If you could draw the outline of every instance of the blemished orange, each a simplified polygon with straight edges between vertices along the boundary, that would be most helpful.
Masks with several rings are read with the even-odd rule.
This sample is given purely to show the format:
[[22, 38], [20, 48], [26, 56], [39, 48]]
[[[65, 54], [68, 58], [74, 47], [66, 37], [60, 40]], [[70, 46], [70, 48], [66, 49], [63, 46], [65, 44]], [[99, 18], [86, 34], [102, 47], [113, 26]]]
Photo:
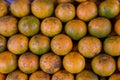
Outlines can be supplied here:
[[120, 19], [119, 19], [115, 22], [114, 26], [114, 30], [119, 36], [120, 34]]
[[7, 46], [7, 40], [4, 36], [0, 35], [0, 52], [2, 52], [6, 50]]

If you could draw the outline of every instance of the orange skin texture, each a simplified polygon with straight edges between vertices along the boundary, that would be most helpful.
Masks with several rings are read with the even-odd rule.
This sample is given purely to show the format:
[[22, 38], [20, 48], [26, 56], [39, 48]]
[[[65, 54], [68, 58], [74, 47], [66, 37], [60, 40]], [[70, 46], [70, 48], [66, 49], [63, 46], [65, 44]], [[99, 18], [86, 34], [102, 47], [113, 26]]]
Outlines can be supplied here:
[[38, 68], [39, 66], [39, 57], [31, 52], [27, 52], [23, 54], [19, 57], [18, 62], [18, 66], [21, 71], [28, 74], [35, 72]]
[[95, 17], [97, 16], [98, 12], [97, 11], [97, 7], [95, 3], [90, 1], [86, 1], [82, 3], [77, 6], [77, 14], [78, 18], [84, 21], [89, 21]]
[[76, 76], [76, 80], [99, 80], [97, 75], [91, 71], [89, 70], [83, 70], [83, 71], [77, 74]]
[[1, 34], [6, 37], [9, 37], [17, 33], [18, 32], [17, 23], [18, 22], [16, 18], [11, 16], [4, 16], [0, 18], [0, 34]]
[[111, 75], [108, 80], [119, 80], [120, 78], [120, 73], [115, 73]]
[[81, 56], [79, 52], [72, 52], [68, 53], [68, 54], [64, 56], [63, 61], [63, 66], [65, 69], [67, 71], [73, 74], [81, 72], [85, 67], [85, 59], [82, 55]]
[[4, 36], [0, 35], [0, 52], [2, 52], [6, 49], [7, 41], [7, 40]]
[[54, 74], [53, 75], [51, 79], [52, 80], [58, 80], [56, 79], [61, 80], [74, 80], [74, 78], [73, 74], [72, 74], [65, 70], [60, 70]]
[[12, 53], [8, 51], [3, 51], [5, 52], [0, 53], [0, 73], [7, 74], [13, 71], [17, 68], [17, 56]]
[[29, 78], [29, 80], [50, 80], [50, 75], [42, 71], [37, 71], [33, 73], [32, 73]]
[[53, 38], [51, 42], [51, 48], [54, 53], [58, 55], [62, 55], [61, 56], [65, 55], [71, 51], [73, 46], [72, 40], [66, 35], [64, 34], [59, 34], [54, 37]]
[[[16, 70], [10, 73], [6, 76], [6, 80], [28, 80], [28, 75], [24, 73], [19, 70]], [[17, 76], [17, 77], [16, 78], [16, 76]]]
[[50, 18], [46, 18], [42, 21], [41, 26], [41, 32], [45, 35], [49, 37], [52, 37], [58, 34], [62, 31], [62, 23], [58, 18], [54, 17], [48, 17]]
[[120, 56], [117, 61], [117, 66], [119, 72], [120, 70]]
[[114, 72], [116, 69], [116, 63], [113, 57], [109, 55], [105, 54], [101, 54], [93, 58], [91, 63], [93, 71], [98, 75], [101, 76], [105, 76], [103, 77], [109, 76], [114, 73]]
[[62, 3], [58, 5], [55, 10], [55, 16], [59, 18], [62, 22], [66, 22], [73, 19], [75, 16], [75, 6], [73, 4], [69, 3]]
[[5, 74], [0, 73], [0, 80], [6, 80], [6, 78]]
[[84, 57], [91, 58], [97, 55], [101, 52], [102, 48], [102, 43], [98, 38], [91, 36], [85, 36], [87, 37], [83, 37], [79, 42], [78, 45], [78, 49], [79, 51]]
[[61, 67], [61, 58], [57, 55], [51, 52], [49, 52], [41, 56], [40, 61], [40, 68], [45, 72], [49, 74], [52, 74], [58, 71]]
[[74, 0], [77, 2], [82, 2], [87, 1], [89, 0]]
[[75, 0], [58, 0], [56, 1], [60, 4], [61, 3], [70, 3], [74, 1]]
[[7, 46], [9, 50], [15, 54], [20, 55], [18, 54], [22, 54], [28, 50], [28, 38], [25, 36], [21, 34], [17, 34], [12, 36], [8, 39], [8, 43]]
[[114, 27], [114, 31], [119, 35], [120, 35], [120, 19], [118, 19], [115, 23]]
[[113, 56], [119, 56], [120, 54], [120, 36], [113, 36], [106, 38], [104, 42], [103, 43], [103, 48], [106, 53]]

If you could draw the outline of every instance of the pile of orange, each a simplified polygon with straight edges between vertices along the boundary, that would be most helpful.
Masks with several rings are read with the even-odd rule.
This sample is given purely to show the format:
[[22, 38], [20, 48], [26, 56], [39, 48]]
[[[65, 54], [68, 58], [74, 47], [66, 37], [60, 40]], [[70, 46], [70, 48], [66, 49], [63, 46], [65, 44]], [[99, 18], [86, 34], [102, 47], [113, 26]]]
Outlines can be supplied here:
[[119, 0], [0, 0], [0, 80], [120, 80], [120, 14], [120, 4]]

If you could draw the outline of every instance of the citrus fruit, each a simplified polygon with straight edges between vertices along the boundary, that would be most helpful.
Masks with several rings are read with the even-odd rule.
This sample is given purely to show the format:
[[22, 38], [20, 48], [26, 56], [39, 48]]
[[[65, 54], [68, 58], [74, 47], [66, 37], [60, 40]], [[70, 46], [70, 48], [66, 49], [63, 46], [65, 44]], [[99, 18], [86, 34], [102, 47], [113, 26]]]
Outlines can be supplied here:
[[88, 1], [87, 1], [80, 3], [77, 7], [77, 17], [82, 20], [85, 21], [89, 21], [97, 16], [98, 12], [97, 11], [97, 6], [94, 2]]
[[38, 68], [39, 66], [39, 57], [31, 52], [27, 52], [21, 55], [20, 56], [18, 60], [18, 66], [21, 71], [28, 74], [35, 72]]
[[6, 78], [5, 74], [0, 73], [0, 79], [2, 80], [6, 80]]
[[83, 70], [83, 71], [77, 74], [76, 76], [76, 80], [99, 80], [97, 75], [91, 71], [89, 70]]
[[16, 70], [10, 73], [6, 76], [6, 80], [28, 80], [28, 75], [24, 73], [19, 70]]
[[59, 70], [59, 71], [53, 74], [51, 80], [74, 80], [74, 75], [65, 70]]
[[89, 0], [74, 0], [77, 2], [84, 2]]
[[118, 71], [120, 71], [120, 57], [118, 57], [117, 64]]
[[79, 42], [78, 45], [78, 49], [79, 51], [84, 57], [91, 58], [97, 55], [101, 52], [102, 48], [102, 43], [98, 38], [91, 36], [87, 36], [83, 37]]
[[81, 56], [79, 52], [78, 52], [72, 51], [74, 52], [69, 52], [68, 54], [64, 56], [63, 61], [63, 66], [65, 69], [67, 71], [73, 74], [81, 72], [85, 67], [85, 59], [82, 55]]
[[56, 72], [61, 68], [61, 63], [62, 65], [61, 60], [61, 58], [57, 55], [52, 52], [47, 52], [49, 53], [43, 54], [40, 58], [40, 68], [45, 72], [49, 74], [52, 74]]
[[70, 36], [73, 40], [78, 40], [82, 38], [82, 37], [86, 35], [87, 31], [87, 28], [86, 23], [80, 20], [72, 20], [68, 22], [67, 22], [65, 26], [65, 30], [66, 34]]
[[60, 5], [59, 3], [55, 9], [55, 16], [59, 18], [62, 22], [66, 22], [73, 19], [75, 16], [75, 6], [73, 4], [69, 3], [61, 3]]
[[17, 17], [22, 17], [28, 15], [30, 12], [30, 1], [28, 0], [15, 0], [11, 3], [10, 8], [10, 10], [13, 15]]
[[3, 51], [5, 52], [1, 52], [0, 55], [0, 73], [7, 74], [13, 71], [17, 68], [17, 56], [14, 54], [8, 51]]
[[28, 38], [25, 36], [21, 34], [16, 34], [12, 36], [8, 39], [7, 46], [8, 50], [14, 53], [15, 54], [19, 54], [17, 55], [22, 54], [28, 50]]
[[0, 52], [1, 52], [5, 51], [7, 43], [7, 40], [4, 36], [0, 35]]
[[4, 16], [0, 18], [0, 34], [1, 34], [6, 37], [9, 37], [17, 33], [18, 31], [17, 26], [17, 22], [18, 22], [16, 18], [8, 15], [6, 16]]
[[106, 38], [103, 43], [103, 48], [106, 53], [113, 56], [119, 56], [120, 54], [120, 36], [112, 36], [107, 38]]
[[50, 75], [42, 71], [39, 70], [35, 72], [30, 75], [29, 80], [50, 80]]
[[70, 37], [64, 34], [59, 34], [57, 35], [56, 36], [52, 38], [51, 43], [51, 48], [54, 53], [58, 55], [62, 55], [61, 56], [65, 55], [71, 51], [73, 46], [73, 44], [71, 38], [68, 38]]
[[108, 80], [119, 80], [120, 78], [120, 73], [115, 73], [111, 75]]
[[98, 17], [93, 19], [89, 22], [88, 26], [88, 30], [89, 34], [96, 37], [101, 38], [107, 37], [111, 31], [112, 26], [110, 20], [104, 17]]
[[56, 1], [60, 4], [61, 3], [70, 3], [74, 1], [75, 0], [58, 0]]
[[34, 0], [31, 4], [31, 10], [33, 14], [34, 15], [39, 18], [42, 19], [48, 17], [52, 15], [54, 10], [54, 5], [52, 0]]
[[39, 19], [38, 19], [32, 15], [30, 15], [28, 16], [22, 17], [19, 22], [18, 24], [18, 28], [20, 32], [21, 33], [27, 36], [32, 36], [39, 32], [39, 29], [40, 23]]
[[43, 34], [49, 37], [52, 37], [58, 34], [62, 31], [62, 24], [60, 20], [58, 18], [54, 17], [47, 17], [49, 18], [45, 18], [41, 23], [41, 27], [40, 28], [42, 29], [40, 29]]
[[0, 0], [0, 17], [2, 17], [6, 15], [7, 15], [8, 11], [8, 5], [7, 4], [4, 0]]
[[119, 35], [120, 35], [120, 19], [118, 19], [115, 23], [114, 27], [114, 31]]
[[49, 51], [50, 49], [50, 39], [46, 36], [39, 34], [38, 34], [34, 36], [30, 39], [29, 43], [29, 47], [30, 49], [34, 54], [41, 55]]
[[113, 18], [119, 14], [120, 8], [119, 1], [117, 0], [106, 0], [102, 2], [101, 2], [99, 6], [99, 15], [110, 19]]
[[116, 63], [113, 57], [107, 54], [103, 53], [104, 54], [99, 54], [99, 55], [93, 58], [91, 63], [93, 71], [98, 75], [101, 76], [106, 76], [104, 77], [109, 76], [112, 74], [113, 74], [116, 69]]

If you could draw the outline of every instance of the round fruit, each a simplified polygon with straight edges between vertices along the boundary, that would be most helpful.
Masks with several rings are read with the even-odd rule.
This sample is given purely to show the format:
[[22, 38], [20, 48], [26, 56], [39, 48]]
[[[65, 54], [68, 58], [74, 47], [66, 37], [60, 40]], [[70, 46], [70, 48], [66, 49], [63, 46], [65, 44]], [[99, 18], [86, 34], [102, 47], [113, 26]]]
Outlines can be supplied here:
[[90, 1], [86, 1], [81, 3], [77, 6], [77, 14], [78, 18], [84, 21], [89, 21], [95, 17], [97, 16], [98, 12], [97, 11], [97, 7], [95, 3]]
[[50, 39], [46, 36], [39, 34], [34, 36], [30, 39], [29, 43], [29, 47], [32, 52], [38, 55], [41, 55], [49, 51], [50, 49]]
[[43, 54], [40, 58], [40, 67], [43, 71], [47, 73], [52, 74], [56, 72], [61, 68], [61, 63], [62, 65], [61, 60], [61, 58], [57, 55], [51, 52], [47, 52], [49, 53]]
[[100, 16], [102, 16], [110, 19], [113, 18], [119, 14], [120, 8], [119, 1], [117, 0], [106, 0], [102, 2], [101, 2], [99, 6], [99, 12]]
[[8, 16], [4, 16], [0, 18], [0, 34], [1, 34], [6, 37], [9, 37], [17, 33], [18, 32], [17, 25], [17, 19], [14, 17], [10, 16], [6, 15]]
[[70, 3], [74, 1], [75, 0], [58, 0], [56, 1], [60, 4], [61, 3]]
[[42, 71], [37, 71], [33, 73], [32, 73], [29, 78], [29, 80], [50, 80], [50, 75]]
[[56, 35], [56, 36], [52, 38], [51, 43], [51, 48], [54, 53], [58, 55], [65, 55], [71, 51], [73, 46], [72, 40], [66, 35], [64, 34], [60, 34]]
[[120, 70], [120, 56], [117, 61], [117, 66], [119, 72]]
[[17, 56], [12, 53], [8, 51], [3, 51], [5, 52], [0, 53], [0, 73], [7, 74], [13, 71], [17, 68]]
[[61, 22], [58, 18], [54, 17], [50, 17], [46, 18], [42, 21], [41, 26], [41, 32], [45, 35], [49, 37], [52, 37], [58, 34], [62, 31], [62, 23]]
[[7, 3], [3, 0], [0, 0], [0, 17], [5, 16], [8, 12], [8, 7]]
[[52, 75], [52, 76], [51, 80], [74, 80], [74, 75], [65, 70], [59, 70], [59, 71]]
[[111, 75], [108, 80], [119, 80], [120, 78], [120, 73], [115, 73]]
[[7, 41], [7, 40], [4, 36], [0, 35], [0, 52], [2, 52], [6, 49]]
[[72, 20], [68, 22], [67, 22], [65, 26], [65, 30], [66, 34], [67, 34], [74, 40], [78, 40], [82, 38], [82, 37], [86, 35], [87, 31], [87, 28], [86, 23], [80, 20]]
[[91, 36], [87, 36], [83, 38], [79, 41], [78, 45], [78, 49], [80, 53], [84, 56], [88, 58], [91, 58], [97, 55], [101, 52], [102, 48], [102, 43], [98, 38]]
[[76, 76], [76, 80], [99, 80], [97, 75], [91, 71], [89, 70], [83, 70], [83, 71], [77, 74]]
[[33, 14], [34, 15], [39, 18], [42, 19], [48, 17], [52, 15], [54, 10], [54, 5], [52, 0], [34, 0], [31, 5], [31, 10]]
[[38, 68], [39, 66], [39, 57], [36, 55], [30, 52], [27, 52], [23, 54], [19, 57], [18, 62], [18, 66], [21, 71], [28, 74], [35, 72]]
[[11, 36], [8, 40], [7, 46], [9, 51], [13, 52], [15, 54], [22, 54], [28, 50], [28, 38], [25, 36], [21, 34], [16, 34], [12, 36]]
[[120, 19], [118, 19], [115, 23], [114, 27], [114, 31], [119, 35], [120, 35]]
[[27, 36], [32, 36], [39, 32], [39, 29], [40, 23], [39, 19], [38, 19], [35, 17], [31, 15], [23, 17], [22, 17], [19, 22], [18, 25], [19, 31], [23, 34]]
[[30, 12], [30, 1], [28, 0], [15, 0], [11, 3], [10, 8], [10, 10], [13, 15], [17, 17], [22, 17], [28, 15]]
[[68, 53], [68, 54], [64, 56], [63, 61], [63, 66], [66, 70], [67, 71], [74, 74], [77, 73], [81, 72], [85, 67], [85, 59], [82, 55], [81, 56], [79, 52], [72, 52]]
[[93, 19], [89, 22], [88, 27], [88, 31], [91, 35], [99, 38], [103, 38], [108, 36], [111, 31], [112, 26], [110, 21], [109, 20], [109, 19], [102, 17], [98, 17]]
[[73, 4], [69, 3], [62, 3], [58, 5], [55, 10], [55, 16], [59, 18], [62, 22], [66, 22], [73, 19], [75, 16], [75, 6]]
[[109, 55], [105, 54], [101, 54], [93, 58], [91, 63], [93, 71], [100, 76], [109, 76], [114, 73], [114, 72], [116, 69], [116, 63], [114, 59], [114, 58]]
[[6, 78], [5, 74], [0, 73], [0, 79], [2, 80], [6, 80]]
[[120, 56], [120, 36], [112, 36], [107, 38], [106, 38], [103, 43], [103, 47], [105, 52], [110, 55], [115, 56]]
[[77, 2], [84, 2], [89, 0], [74, 0]]
[[12, 72], [7, 75], [6, 80], [28, 80], [28, 75], [24, 73], [19, 70], [16, 70]]

